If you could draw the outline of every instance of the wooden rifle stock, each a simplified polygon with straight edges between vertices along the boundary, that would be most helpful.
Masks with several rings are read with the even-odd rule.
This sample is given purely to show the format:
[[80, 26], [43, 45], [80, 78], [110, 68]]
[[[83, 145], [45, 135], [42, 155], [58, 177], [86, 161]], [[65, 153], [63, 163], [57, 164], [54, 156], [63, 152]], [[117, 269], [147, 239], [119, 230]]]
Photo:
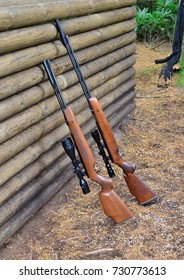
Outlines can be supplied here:
[[155, 201], [157, 197], [157, 195], [145, 184], [143, 182], [134, 172], [135, 170], [135, 165], [131, 164], [125, 163], [119, 154], [119, 150], [118, 145], [114, 136], [113, 132], [105, 115], [98, 101], [95, 97], [90, 97], [89, 99], [90, 105], [93, 111], [96, 121], [104, 142], [109, 153], [111, 160], [116, 164], [123, 169], [123, 175], [129, 189], [131, 193], [137, 200], [140, 204], [145, 205], [150, 204], [150, 203]]
[[[110, 178], [106, 178], [101, 176], [96, 173], [95, 168], [95, 160], [92, 153], [90, 148], [86, 140], [71, 108], [66, 104], [61, 91], [54, 73], [49, 60], [45, 60], [43, 63], [44, 67], [59, 103], [62, 111], [64, 115], [65, 120], [69, 128], [75, 144], [82, 162], [83, 166], [85, 169], [85, 174], [92, 180], [98, 183], [102, 188], [99, 194], [100, 201], [105, 214], [113, 219], [115, 223], [119, 223], [124, 221], [133, 217], [133, 215], [130, 211], [113, 190], [113, 184]], [[80, 168], [76, 159], [72, 140], [69, 136], [69, 138], [62, 140], [63, 147], [71, 159], [74, 166], [74, 171], [78, 176], [80, 180], [80, 184], [83, 190], [83, 194], [87, 194], [89, 191], [87, 184], [83, 178], [83, 174], [79, 170]]]
[[102, 176], [96, 173], [95, 168], [95, 160], [90, 148], [84, 136], [73, 112], [71, 108], [67, 107], [64, 111], [64, 114], [66, 119], [78, 151], [82, 160], [88, 175], [91, 180], [99, 184], [102, 188], [99, 194], [100, 201], [103, 209], [106, 215], [112, 218], [116, 222], [114, 223], [119, 223], [131, 218], [134, 216], [113, 190], [113, 184], [111, 179]]
[[61, 27], [60, 23], [58, 19], [56, 19], [56, 27], [60, 35], [60, 40], [62, 44], [63, 44], [67, 51], [71, 61], [84, 93], [87, 100], [90, 108], [92, 112], [95, 117], [98, 128], [103, 139], [103, 141], [109, 154], [111, 161], [123, 169], [123, 175], [126, 182], [131, 193], [137, 200], [140, 204], [145, 205], [152, 203], [157, 199], [157, 195], [146, 185], [142, 181], [134, 172], [135, 170], [135, 165], [123, 162], [123, 161], [119, 154], [119, 149], [115, 138], [111, 128], [107, 119], [98, 101], [95, 97], [92, 97], [79, 66], [78, 62], [76, 58], [73, 50], [70, 44], [68, 36], [65, 35]]

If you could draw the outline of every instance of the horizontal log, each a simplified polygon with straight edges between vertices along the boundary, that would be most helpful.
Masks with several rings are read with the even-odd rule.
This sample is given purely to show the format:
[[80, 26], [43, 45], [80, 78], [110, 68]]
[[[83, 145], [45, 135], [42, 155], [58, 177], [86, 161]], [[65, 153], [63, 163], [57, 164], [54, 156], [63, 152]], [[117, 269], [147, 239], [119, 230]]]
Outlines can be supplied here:
[[[40, 181], [38, 177], [34, 182], [32, 182], [27, 186], [9, 200], [0, 209], [0, 224], [2, 224], [10, 217], [22, 207], [32, 198], [43, 189], [46, 184], [48, 185], [53, 179], [53, 175], [55, 174], [55, 170], [53, 168], [49, 168], [49, 170], [45, 171], [40, 175], [41, 179]], [[122, 101], [118, 100], [119, 105], [121, 102], [121, 118], [125, 112], [122, 108]], [[58, 171], [58, 166], [61, 165], [61, 160], [58, 160], [56, 166], [56, 167]], [[126, 107], [126, 113], [127, 111], [128, 110], [130, 110], [130, 106], [129, 108]], [[60, 171], [65, 168], [60, 166]], [[91, 146], [92, 143], [92, 139], [89, 141]], [[130, 94], [128, 94], [130, 100]], [[87, 130], [89, 127], [88, 125]]]
[[[54, 96], [53, 96], [41, 102], [24, 111], [1, 123], [0, 128], [1, 133], [0, 136], [0, 143], [2, 143], [23, 130], [46, 117], [59, 109], [59, 106]], [[108, 68], [100, 73], [99, 73], [97, 82], [102, 84], [106, 80], [108, 79], [108, 76], [104, 77], [104, 72], [107, 72], [111, 78], [113, 73], [115, 77], [119, 73], [128, 68], [135, 63], [135, 56], [133, 55], [121, 61], [121, 63], [118, 62], [112, 65], [111, 65], [115, 60], [119, 61], [127, 56], [127, 52], [133, 53], [134, 49], [129, 47], [125, 47], [125, 48], [118, 50], [115, 54], [111, 54], [111, 59], [107, 60], [108, 59], [99, 59], [99, 64], [95, 63], [90, 63], [90, 69], [84, 66], [82, 68], [85, 77], [86, 71], [90, 73], [94, 65], [93, 74], [96, 70], [95, 69], [100, 69], [104, 68], [105, 63]], [[58, 82], [61, 88], [66, 85], [66, 79], [62, 76], [58, 76]], [[66, 95], [66, 102], [70, 102], [72, 97], [74, 99], [79, 96], [79, 92], [73, 92], [71, 96]], [[46, 85], [44, 92], [48, 90], [53, 91], [49, 83], [45, 81]], [[41, 87], [37, 87], [42, 91], [37, 94], [43, 94], [43, 83]], [[70, 74], [67, 80], [72, 81], [72, 76]], [[75, 83], [77, 80], [76, 75], [73, 76], [74, 81]], [[96, 81], [96, 75], [95, 78]]]
[[[117, 100], [121, 99], [121, 102], [123, 102], [123, 104], [127, 104], [135, 97], [135, 93], [132, 89], [136, 88], [135, 87], [135, 82], [133, 79], [128, 81], [121, 85], [117, 88], [112, 91], [111, 92], [111, 93], [100, 99], [99, 98], [100, 105], [101, 103], [102, 108], [107, 108], [109, 105], [112, 109], [113, 113], [115, 113], [119, 110], [119, 106], [117, 102]], [[130, 92], [131, 90], [131, 94]]]
[[[39, 65], [34, 67], [30, 68], [7, 77], [0, 79], [0, 100], [4, 99], [10, 96], [33, 86], [41, 82], [47, 78], [43, 70]], [[130, 32], [125, 34], [124, 34], [114, 38], [84, 49], [76, 52], [76, 56], [78, 60], [79, 64], [83, 64], [95, 59], [99, 57], [131, 43], [135, 41], [136, 37], [135, 32]], [[71, 64], [68, 57], [63, 57], [52, 60], [53, 71], [55, 71], [56, 75], [61, 74], [67, 70], [71, 69]]]
[[[45, 43], [51, 41], [56, 40], [58, 36], [56, 28], [53, 23], [45, 24], [18, 29], [8, 31], [0, 33], [0, 55], [7, 53], [34, 46]], [[69, 35], [74, 35], [80, 33], [87, 32], [87, 31], [99, 28], [119, 22], [134, 18], [136, 14], [136, 7], [128, 7], [120, 9], [81, 17], [73, 18], [61, 21], [61, 25], [64, 32]]]
[[[109, 95], [116, 95], [116, 92], [119, 92], [119, 97], [124, 95], [125, 94], [127, 90], [126, 86], [124, 87], [127, 83], [132, 84], [130, 83], [135, 83], [134, 78], [133, 80], [135, 73], [135, 69], [132, 67], [130, 67], [122, 72], [116, 76], [108, 80], [108, 81], [97, 87], [93, 90], [91, 92], [92, 96], [95, 96], [97, 99], [102, 100], [101, 98], [105, 96], [104, 101], [107, 96], [108, 99], [108, 93], [112, 93]], [[106, 108], [105, 104], [104, 106], [103, 104], [104, 108]]]
[[30, 145], [37, 141], [48, 133], [55, 129], [60, 125], [63, 123], [63, 118], [61, 118], [61, 112], [59, 109], [58, 111], [39, 122], [24, 130], [22, 132], [11, 138], [2, 144], [0, 146], [0, 164], [2, 164], [26, 148]]
[[[2, 226], [0, 228], [0, 246], [1, 246], [17, 231], [31, 218], [36, 214], [36, 212], [42, 208], [65, 184], [69, 181], [69, 177], [70, 179], [72, 175], [72, 172], [70, 166], [69, 168], [65, 170], [66, 175], [64, 177], [63, 174], [62, 174], [49, 184], [49, 186], [46, 182], [46, 187], [43, 188], [43, 191], [36, 195], [36, 197], [31, 200], [30, 200], [28, 204], [22, 208]], [[131, 103], [124, 109], [126, 110], [120, 110], [118, 113], [119, 121], [125, 116], [131, 112], [135, 107], [135, 103]], [[117, 116], [111, 121], [117, 120]], [[65, 181], [62, 180], [64, 179]]]
[[[2, 165], [0, 167], [0, 185], [4, 184], [8, 180], [28, 165], [35, 161], [39, 156], [47, 150], [51, 148], [58, 142], [68, 134], [68, 129], [64, 122], [64, 124], [42, 138], [37, 142], [31, 145], [23, 151], [18, 154]], [[119, 88], [102, 98], [101, 103], [102, 107], [104, 108], [113, 102], [123, 94], [122, 91], [126, 92], [135, 86], [134, 80], [130, 80], [123, 84], [123, 89]], [[78, 104], [82, 105], [81, 106], [80, 111], [83, 110], [78, 117], [79, 123], [82, 124], [86, 120], [90, 118], [90, 111], [87, 107], [87, 113], [84, 108], [85, 108], [86, 102], [82, 95], [81, 99], [74, 102], [72, 107], [75, 113], [78, 113], [79, 108]], [[129, 101], [130, 96], [127, 96], [127, 97]]]
[[[133, 49], [134, 49], [133, 45], [131, 50], [131, 46], [126, 46], [128, 47], [123, 48], [127, 50], [124, 52], [124, 57], [116, 63], [116, 56], [113, 57], [115, 58], [111, 60], [114, 61], [114, 64], [95, 74], [86, 79], [87, 84], [90, 90], [92, 90], [96, 87], [101, 85], [113, 77], [117, 76], [119, 74], [129, 68], [135, 63], [136, 57], [135, 55], [131, 53], [134, 53]], [[83, 93], [82, 89], [79, 83], [65, 90], [63, 90], [63, 93], [67, 101], [67, 103], [70, 103], [77, 98], [84, 94]], [[129, 51], [130, 51], [130, 57], [126, 55], [126, 51]], [[101, 65], [103, 62], [103, 57], [101, 60]], [[123, 49], [119, 50], [121, 52], [122, 50]], [[123, 56], [123, 51], [122, 54]]]
[[[14, 194], [19, 191], [22, 187], [37, 176], [47, 167], [55, 160], [61, 155], [62, 151], [60, 142], [54, 146], [53, 147], [53, 148], [44, 153], [36, 160], [30, 165], [26, 167], [20, 172], [11, 179], [0, 188], [0, 205], [3, 203]], [[84, 132], [83, 126], [84, 118], [85, 115], [85, 124], [87, 120], [87, 116], [91, 116], [94, 125], [94, 118], [89, 114], [89, 110], [90, 109], [86, 108], [83, 113], [77, 116], [79, 122]], [[106, 108], [105, 111], [107, 118], [109, 118], [121, 107], [118, 107], [114, 108], [114, 105]], [[122, 102], [118, 102], [118, 106], [125, 106], [125, 100], [126, 100], [127, 103], [127, 96], [126, 99], [122, 98]], [[61, 127], [60, 136], [61, 138], [65, 136], [63, 133], [63, 129]], [[135, 92], [131, 98], [128, 97], [128, 102], [135, 96]], [[123, 95], [127, 93], [123, 91], [123, 87], [121, 87], [121, 91]], [[119, 89], [117, 88], [114, 93], [119, 92]], [[88, 128], [91, 125], [87, 125]]]
[[[38, 179], [36, 178], [35, 180], [31, 181], [31, 183], [26, 186], [11, 198], [4, 204], [0, 207], [0, 225], [1, 225], [19, 209], [23, 206], [31, 199], [37, 194], [38, 194], [43, 187], [43, 184], [38, 184]], [[47, 178], [48, 182], [49, 185], [51, 178], [54, 179], [53, 175], [54, 173], [57, 177], [59, 173], [63, 172], [66, 167], [70, 165], [70, 163], [69, 158], [64, 155], [64, 158], [63, 156], [56, 160], [55, 165], [56, 163], [60, 167], [60, 171], [57, 166], [57, 173], [52, 170], [52, 166], [50, 166], [51, 171], [47, 175], [45, 170], [41, 175], [45, 184], [46, 183], [45, 179]], [[30, 184], [33, 185], [33, 181], [35, 186], [34, 188], [30, 188]], [[72, 175], [70, 171], [70, 178], [71, 176]], [[42, 177], [47, 177], [45, 178]]]
[[[18, 153], [26, 148], [33, 143], [37, 141], [42, 137], [54, 129], [61, 125], [63, 121], [60, 117], [60, 110], [48, 117], [42, 121], [28, 128], [21, 133], [10, 139], [4, 143], [0, 145], [0, 164], [2, 164]], [[135, 73], [135, 69], [131, 67], [121, 73], [113, 78], [112, 78], [100, 86], [96, 88], [91, 92], [93, 96], [97, 96], [100, 98], [128, 80], [132, 78]]]
[[[53, 95], [53, 93], [50, 87], [50, 83], [47, 81], [20, 93], [15, 95], [11, 98], [5, 100], [0, 103], [0, 122], [20, 112]], [[92, 74], [103, 69], [116, 62], [126, 55], [127, 56], [135, 51], [135, 45], [133, 44], [117, 50], [104, 56], [89, 62], [80, 68], [83, 70], [85, 77], [87, 77]], [[61, 88], [64, 89], [72, 85], [77, 82], [77, 77], [73, 70], [65, 74]], [[67, 55], [66, 59], [63, 59], [63, 63], [57, 68], [65, 69], [65, 65], [67, 65], [69, 59]], [[89, 69], [88, 72], [88, 76], [86, 73], [85, 69]], [[99, 51], [101, 54], [101, 47]], [[92, 53], [90, 52], [89, 56]], [[69, 65], [71, 66], [71, 62]]]
[[[0, 126], [0, 131], [2, 131], [0, 138], [1, 138], [1, 143], [9, 139], [13, 136], [19, 133], [28, 127], [47, 117], [49, 115], [53, 113], [59, 109], [59, 106], [53, 97], [51, 97], [37, 105], [33, 106], [25, 111], [3, 122]], [[15, 127], [14, 124], [14, 120], [15, 122]]]
[[[0, 206], [4, 203], [12, 196], [15, 194], [27, 184], [31, 181], [33, 180], [45, 169], [52, 165], [54, 161], [58, 160], [62, 156], [63, 152], [60, 141], [57, 144], [52, 147], [53, 148], [44, 153], [35, 161], [31, 164], [26, 167], [20, 172], [14, 176], [4, 184], [0, 187], [0, 195], [1, 193], [0, 200]], [[62, 163], [63, 161], [63, 157], [62, 159]]]
[[[66, 54], [66, 50], [63, 46], [59, 40], [50, 42], [36, 46], [17, 51], [12, 53], [0, 56], [0, 66], [1, 64], [0, 73], [0, 78], [26, 69], [33, 66], [40, 64], [43, 60], [48, 59], [53, 59], [62, 56]], [[111, 38], [118, 36], [133, 30], [136, 26], [134, 18], [124, 22], [118, 23], [105, 27], [91, 31], [86, 32], [81, 34], [75, 35], [71, 37], [71, 44], [75, 50], [84, 49], [82, 48], [88, 47], [97, 43], [99, 43]]]
[[4, 7], [13, 6], [27, 4], [39, 3], [39, 2], [41, 3], [54, 2], [58, 1], [56, 2], [62, 2], [66, 0], [1, 0], [0, 3], [0, 7]]
[[[22, 208], [2, 226], [0, 228], [0, 246], [1, 246], [18, 230], [31, 218], [32, 218], [35, 213], [44, 206], [44, 204], [48, 202], [69, 180], [72, 176], [72, 172], [70, 167], [68, 167], [65, 171], [65, 176], [62, 175], [64, 174], [59, 175], [55, 180], [51, 180], [51, 182], [48, 186], [48, 182], [46, 180], [45, 186], [43, 181], [39, 177], [38, 179], [38, 183], [44, 185], [43, 190], [43, 191], [38, 194], [32, 200], [31, 199], [27, 205]], [[119, 118], [119, 120], [120, 120], [129, 113], [135, 108], [135, 104], [131, 103], [123, 111], [122, 108], [118, 114], [118, 118], [116, 116], [115, 118], [111, 120], [111, 125], [114, 126], [117, 122], [115, 121]], [[58, 164], [55, 165], [58, 166]], [[65, 181], [62, 180], [64, 179]]]
[[76, 17], [83, 15], [89, 14], [111, 10], [129, 6], [136, 4], [136, 0], [102, 0], [104, 1], [94, 0], [89, 1], [83, 0], [70, 0], [62, 2], [58, 1], [50, 3], [43, 3], [22, 5], [6, 7], [2, 7], [0, 10], [0, 16], [1, 20], [0, 31], [28, 26], [51, 21], [57, 18], [63, 19], [67, 18]]
[[[79, 60], [83, 72], [93, 96], [97, 96], [113, 128], [113, 126], [135, 108], [134, 93], [135, 82], [132, 78], [135, 72], [131, 66], [135, 63], [135, 44], [130, 44], [136, 40], [135, 29], [135, 19], [129, 20], [135, 12], [135, 7], [127, 7], [136, 4], [136, 0], [93, 0], [87, 1], [83, 0], [53, 1], [42, 0], [42, 3], [33, 3], [34, 0], [20, 0], [17, 6], [15, 0], [6, 0], [7, 5], [0, 9], [0, 15], [1, 21], [0, 32], [0, 100], [4, 100], [0, 104], [0, 133], [0, 171], [0, 246], [52, 197], [73, 176], [69, 159], [64, 152], [60, 140], [64, 137], [69, 135], [69, 131], [66, 125], [53, 91], [40, 63], [46, 58], [50, 58], [67, 103], [71, 103], [78, 120], [87, 136], [96, 124], [92, 117], [81, 89], [75, 74], [71, 69], [71, 64], [62, 45], [57, 39], [56, 29], [53, 24], [48, 22], [58, 17], [61, 21], [64, 31], [71, 36], [70, 40]], [[20, 5], [20, 1], [32, 1], [32, 3]], [[14, 6], [7, 6], [10, 1], [15, 2]], [[3, 51], [1, 54], [1, 45], [3, 45]], [[92, 137], [88, 143], [92, 144]], [[11, 41], [8, 45], [8, 36]], [[70, 16], [70, 19], [62, 20]], [[17, 30], [6, 30], [17, 28]], [[126, 35], [127, 40], [123, 41]], [[64, 177], [64, 170], [67, 174]], [[29, 77], [25, 77], [29, 72]]]
[[40, 209], [67, 183], [69, 182], [70, 178], [72, 178], [72, 172], [70, 167], [65, 170], [66, 175], [65, 176], [61, 175], [56, 178], [55, 179], [51, 184], [52, 190], [46, 187], [43, 190], [43, 192], [41, 192], [35, 197], [25, 206], [18, 212], [1, 227], [0, 228], [0, 246], [2, 246], [5, 242], [7, 240], [19, 229], [31, 218], [36, 214], [36, 212]]
[[[20, 190], [23, 186], [31, 181], [33, 181], [35, 177], [39, 175], [44, 169], [50, 167], [51, 164], [55, 161], [59, 159], [60, 163], [58, 168], [58, 172], [63, 168], [60, 168], [64, 166], [70, 162], [68, 157], [67, 156], [65, 160], [65, 157], [61, 155], [63, 155], [63, 151], [61, 147], [61, 143], [59, 142], [50, 150], [42, 155], [32, 164], [26, 167], [25, 169], [15, 176], [0, 188], [0, 192], [2, 196], [0, 198], [0, 205], [1, 205]], [[62, 162], [62, 166], [61, 165]]]

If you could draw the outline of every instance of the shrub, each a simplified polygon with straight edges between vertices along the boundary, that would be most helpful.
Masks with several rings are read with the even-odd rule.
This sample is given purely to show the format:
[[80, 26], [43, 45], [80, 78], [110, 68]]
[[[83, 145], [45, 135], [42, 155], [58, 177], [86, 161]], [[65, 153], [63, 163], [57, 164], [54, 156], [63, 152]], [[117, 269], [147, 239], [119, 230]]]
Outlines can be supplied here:
[[179, 2], [178, 0], [162, 0], [154, 1], [142, 0], [137, 2], [137, 13], [136, 17], [137, 25], [136, 31], [138, 36], [138, 38], [142, 38], [151, 47], [155, 46], [163, 41], [172, 39], [174, 31]]

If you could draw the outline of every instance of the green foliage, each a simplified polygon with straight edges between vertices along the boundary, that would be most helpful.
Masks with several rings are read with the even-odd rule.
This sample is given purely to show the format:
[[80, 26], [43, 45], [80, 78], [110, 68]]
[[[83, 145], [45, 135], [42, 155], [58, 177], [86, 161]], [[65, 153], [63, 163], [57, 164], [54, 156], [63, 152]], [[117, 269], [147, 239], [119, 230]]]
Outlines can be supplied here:
[[144, 0], [138, 1], [137, 8], [137, 13], [136, 17], [137, 25], [136, 31], [139, 38], [143, 38], [147, 42], [150, 47], [154, 46], [158, 44], [164, 40], [168, 40], [172, 39], [174, 31], [176, 18], [178, 9], [179, 0], [163, 0], [153, 1]]
[[148, 7], [150, 12], [154, 10], [155, 8], [155, 2], [157, 1], [153, 0], [137, 0], [137, 4], [140, 9], [143, 9], [144, 7]]
[[179, 62], [179, 64], [181, 68], [179, 72], [178, 73], [178, 78], [176, 83], [177, 85], [178, 86], [183, 88], [184, 86], [184, 58], [181, 58]]

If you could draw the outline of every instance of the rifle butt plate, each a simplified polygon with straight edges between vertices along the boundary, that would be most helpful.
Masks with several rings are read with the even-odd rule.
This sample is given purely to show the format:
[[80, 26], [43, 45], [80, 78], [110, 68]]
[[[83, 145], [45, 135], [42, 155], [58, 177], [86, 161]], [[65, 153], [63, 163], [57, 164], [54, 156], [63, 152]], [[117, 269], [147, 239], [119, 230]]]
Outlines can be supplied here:
[[158, 197], [156, 196], [154, 197], [153, 198], [148, 200], [138, 204], [141, 204], [139, 205], [145, 206], [153, 204], [157, 202], [158, 202]]

